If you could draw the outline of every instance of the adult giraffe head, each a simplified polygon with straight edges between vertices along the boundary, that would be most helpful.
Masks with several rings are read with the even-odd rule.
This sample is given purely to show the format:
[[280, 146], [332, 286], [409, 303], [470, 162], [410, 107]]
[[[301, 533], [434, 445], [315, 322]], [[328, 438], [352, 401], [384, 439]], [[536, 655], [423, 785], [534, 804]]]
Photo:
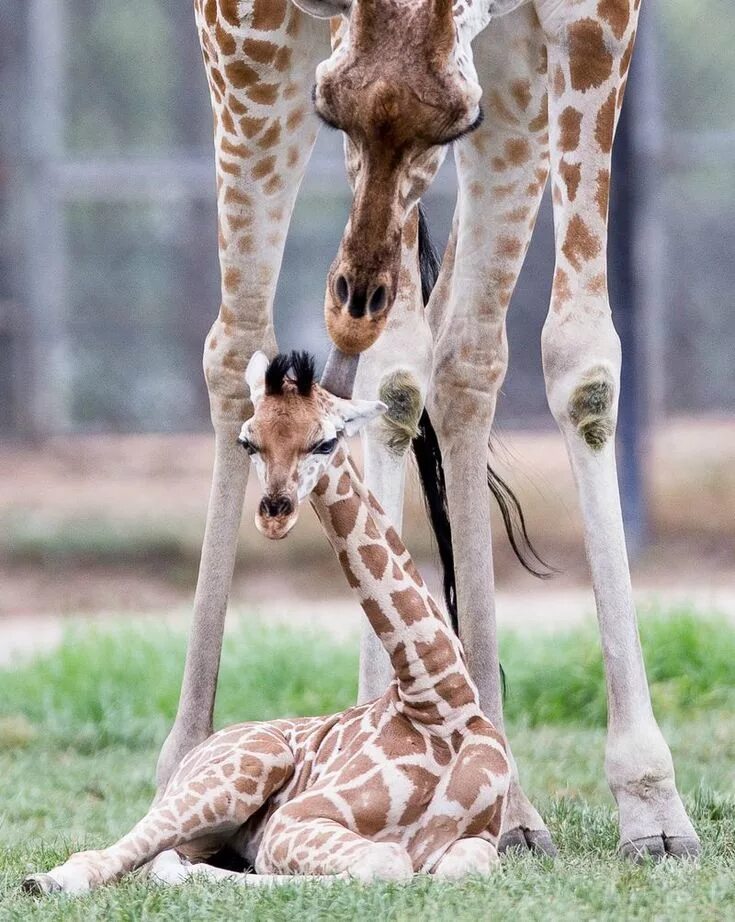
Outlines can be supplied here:
[[473, 7], [472, 0], [464, 0], [454, 11], [452, 0], [351, 0], [295, 0], [303, 11], [320, 17], [343, 16], [332, 55], [318, 66], [313, 95], [315, 111], [324, 122], [344, 132], [348, 170], [354, 193], [349, 219], [336, 257], [329, 272], [325, 305], [326, 324], [333, 342], [345, 353], [356, 354], [371, 346], [382, 332], [397, 294], [403, 229], [410, 211], [435, 177], [449, 144], [478, 125], [483, 115], [480, 106], [481, 90], [471, 57], [470, 40], [488, 22], [487, 3]]
[[344, 439], [357, 433], [364, 424], [382, 414], [388, 408], [379, 401], [349, 400], [335, 396], [314, 381], [314, 360], [306, 353], [280, 354], [270, 362], [263, 352], [256, 352], [247, 367], [246, 376], [255, 413], [242, 427], [238, 440], [250, 456], [264, 492], [256, 514], [256, 527], [267, 537], [274, 539], [284, 538], [297, 521], [300, 503], [309, 497], [320, 477], [333, 462]]

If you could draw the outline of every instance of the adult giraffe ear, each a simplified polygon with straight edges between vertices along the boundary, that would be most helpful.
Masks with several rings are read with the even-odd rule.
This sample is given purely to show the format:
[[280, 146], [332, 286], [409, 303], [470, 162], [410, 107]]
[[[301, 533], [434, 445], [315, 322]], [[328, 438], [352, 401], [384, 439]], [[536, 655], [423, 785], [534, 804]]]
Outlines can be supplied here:
[[265, 374], [269, 364], [267, 356], [261, 351], [256, 351], [253, 355], [248, 364], [245, 374], [246, 382], [250, 390], [250, 398], [254, 406], [262, 397], [265, 390]]
[[292, 0], [295, 6], [305, 13], [316, 18], [323, 19], [328, 19], [337, 16], [349, 16], [352, 5], [352, 0]]
[[346, 400], [338, 398], [333, 398], [336, 405], [338, 415], [342, 421], [345, 433], [348, 437], [356, 434], [367, 423], [385, 413], [388, 408], [386, 404], [380, 401], [356, 400]]

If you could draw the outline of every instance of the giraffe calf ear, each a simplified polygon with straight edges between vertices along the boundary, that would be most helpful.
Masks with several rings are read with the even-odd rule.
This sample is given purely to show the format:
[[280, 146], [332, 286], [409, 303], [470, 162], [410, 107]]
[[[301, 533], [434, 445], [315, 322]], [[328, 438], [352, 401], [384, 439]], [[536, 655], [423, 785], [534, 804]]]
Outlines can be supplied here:
[[303, 12], [316, 18], [323, 19], [328, 19], [337, 16], [349, 16], [352, 4], [352, 0], [292, 0], [293, 3]]
[[339, 413], [343, 421], [345, 434], [350, 437], [355, 434], [366, 424], [372, 420], [384, 414], [388, 408], [386, 404], [381, 401], [353, 400], [340, 400]]
[[250, 398], [254, 405], [262, 398], [265, 390], [265, 376], [269, 363], [267, 356], [261, 351], [256, 351], [253, 355], [248, 364], [245, 374], [246, 382], [250, 390]]

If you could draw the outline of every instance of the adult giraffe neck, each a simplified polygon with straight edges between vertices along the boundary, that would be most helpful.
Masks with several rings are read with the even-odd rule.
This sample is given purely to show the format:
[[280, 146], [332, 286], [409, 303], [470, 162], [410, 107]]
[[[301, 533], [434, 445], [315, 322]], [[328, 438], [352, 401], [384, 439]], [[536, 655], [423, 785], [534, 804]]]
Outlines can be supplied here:
[[337, 555], [350, 587], [356, 592], [367, 618], [390, 657], [396, 679], [400, 709], [413, 720], [436, 727], [438, 733], [449, 735], [458, 724], [479, 711], [477, 691], [466, 670], [459, 641], [425, 585], [401, 539], [360, 477], [345, 446], [341, 446], [311, 495], [311, 502]]

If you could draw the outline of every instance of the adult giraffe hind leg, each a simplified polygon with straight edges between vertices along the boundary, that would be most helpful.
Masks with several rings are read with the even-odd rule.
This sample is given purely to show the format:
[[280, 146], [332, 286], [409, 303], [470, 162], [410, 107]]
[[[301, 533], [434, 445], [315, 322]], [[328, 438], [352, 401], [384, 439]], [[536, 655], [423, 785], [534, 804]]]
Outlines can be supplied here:
[[235, 559], [238, 529], [250, 463], [236, 442], [241, 424], [250, 413], [243, 373], [252, 353], [260, 348], [275, 353], [272, 307], [288, 227], [296, 196], [318, 130], [311, 108], [310, 95], [317, 63], [328, 51], [328, 26], [305, 15], [286, 0], [259, 0], [245, 4], [197, 0], [195, 8], [214, 116], [220, 263], [222, 287], [222, 305], [205, 344], [204, 368], [215, 435], [215, 463], [181, 695], [175, 722], [158, 759], [157, 780], [160, 794], [184, 754], [210, 734], [225, 617]]
[[607, 778], [618, 806], [621, 851], [634, 857], [642, 854], [696, 856], [700, 845], [676, 788], [671, 755], [653, 714], [638, 634], [619, 498], [614, 445], [621, 361], [619, 341], [613, 327], [607, 289], [607, 221], [612, 143], [634, 41], [638, 4], [624, 0], [562, 4], [555, 0], [534, 0], [549, 43], [550, 115], [556, 248], [556, 266], [550, 310], [543, 332], [542, 350], [549, 406], [563, 433], [576, 480], [584, 525], [585, 542], [597, 605], [608, 692]]
[[[506, 313], [532, 233], [548, 172], [548, 150], [545, 45], [533, 7], [525, 6], [491, 23], [474, 42], [474, 57], [484, 92], [484, 125], [454, 146], [460, 190], [451, 240], [429, 308], [429, 320], [435, 335], [434, 368], [429, 407], [442, 450], [454, 547], [460, 634], [470, 673], [478, 687], [482, 709], [498, 728], [503, 726], [502, 704], [495, 617], [487, 463], [488, 443], [497, 397], [507, 366]], [[553, 854], [555, 850], [546, 825], [521, 788], [516, 765], [511, 756], [513, 771], [500, 848], [517, 847]]]

